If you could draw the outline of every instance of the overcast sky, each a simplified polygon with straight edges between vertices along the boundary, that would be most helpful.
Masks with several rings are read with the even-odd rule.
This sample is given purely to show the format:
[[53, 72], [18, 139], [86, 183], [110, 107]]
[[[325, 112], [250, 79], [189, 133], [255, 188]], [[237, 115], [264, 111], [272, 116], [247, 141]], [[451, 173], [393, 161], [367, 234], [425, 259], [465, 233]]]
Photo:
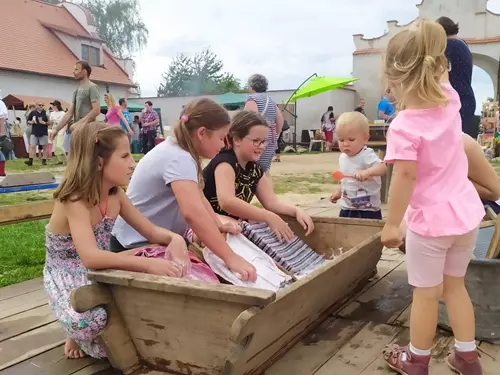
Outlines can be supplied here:
[[[244, 83], [249, 75], [256, 72], [264, 74], [268, 77], [271, 89], [294, 89], [311, 74], [338, 76], [349, 76], [352, 71], [352, 53], [354, 49], [352, 34], [361, 33], [368, 37], [380, 36], [386, 28], [386, 21], [394, 19], [406, 24], [418, 15], [416, 5], [420, 0], [241, 0], [141, 0], [141, 12], [150, 34], [148, 45], [136, 58], [137, 67], [136, 78], [140, 83], [143, 96], [155, 96], [162, 74], [176, 55], [180, 53], [192, 55], [209, 46], [224, 63], [225, 70], [234, 74]], [[482, 70], [475, 68], [473, 82], [478, 102], [482, 102], [487, 96], [493, 96], [493, 86], [489, 77]], [[500, 13], [500, 0], [489, 0], [489, 9]]]

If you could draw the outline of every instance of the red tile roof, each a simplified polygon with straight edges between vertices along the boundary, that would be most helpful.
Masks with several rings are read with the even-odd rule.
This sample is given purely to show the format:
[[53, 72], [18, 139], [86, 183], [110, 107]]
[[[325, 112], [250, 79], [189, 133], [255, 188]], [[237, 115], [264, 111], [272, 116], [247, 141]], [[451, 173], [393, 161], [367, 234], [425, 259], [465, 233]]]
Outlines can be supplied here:
[[[54, 30], [77, 37], [95, 40], [100, 40], [89, 33], [66, 8], [34, 0], [0, 0], [0, 6], [2, 18], [0, 25], [0, 34], [2, 38], [0, 58], [0, 69], [31, 72], [41, 74], [73, 78], [73, 69], [75, 62], [80, 59], [55, 35]], [[127, 74], [118, 64], [106, 49], [104, 49], [104, 67], [92, 67], [91, 80], [132, 86], [133, 84]]]

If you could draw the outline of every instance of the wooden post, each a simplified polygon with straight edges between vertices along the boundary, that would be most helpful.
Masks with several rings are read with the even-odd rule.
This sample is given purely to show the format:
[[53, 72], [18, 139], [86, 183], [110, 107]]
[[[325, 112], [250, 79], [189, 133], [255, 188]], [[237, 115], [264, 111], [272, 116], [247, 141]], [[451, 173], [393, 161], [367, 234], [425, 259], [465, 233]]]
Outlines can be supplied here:
[[73, 290], [71, 294], [71, 303], [75, 311], [81, 313], [88, 311], [98, 306], [102, 306], [106, 309], [108, 322], [106, 328], [101, 332], [99, 336], [105, 347], [107, 357], [113, 367], [122, 371], [124, 375], [129, 375], [141, 368], [140, 361], [134, 344], [130, 337], [119, 312], [109, 291], [103, 286], [96, 284], [92, 284]]

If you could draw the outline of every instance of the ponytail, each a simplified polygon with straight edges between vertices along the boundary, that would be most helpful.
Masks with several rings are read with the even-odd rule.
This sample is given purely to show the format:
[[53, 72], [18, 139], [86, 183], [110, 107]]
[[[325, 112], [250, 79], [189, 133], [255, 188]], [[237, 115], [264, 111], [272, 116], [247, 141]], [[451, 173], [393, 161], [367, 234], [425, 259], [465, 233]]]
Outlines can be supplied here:
[[201, 158], [197, 152], [194, 146], [193, 142], [192, 135], [189, 131], [186, 124], [190, 119], [184, 115], [177, 122], [174, 128], [174, 135], [177, 142], [181, 148], [188, 152], [192, 156], [196, 163], [198, 179], [198, 182], [203, 190], [204, 184], [202, 169], [202, 163]]

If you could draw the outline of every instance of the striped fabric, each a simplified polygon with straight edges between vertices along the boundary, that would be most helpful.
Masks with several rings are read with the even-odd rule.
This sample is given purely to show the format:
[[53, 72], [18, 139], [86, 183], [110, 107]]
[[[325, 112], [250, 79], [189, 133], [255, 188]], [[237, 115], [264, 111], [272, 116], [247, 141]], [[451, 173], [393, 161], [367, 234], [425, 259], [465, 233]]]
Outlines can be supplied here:
[[[266, 148], [260, 158], [258, 163], [265, 172], [269, 171], [276, 152], [278, 135], [276, 133], [277, 106], [275, 101], [265, 93], [255, 93], [248, 96], [247, 101], [254, 101], [257, 105], [259, 113], [265, 118], [269, 125], [269, 128]], [[266, 107], [266, 102], [267, 104], [267, 110]], [[269, 97], [269, 102], [267, 102]]]
[[292, 273], [299, 279], [305, 277], [325, 262], [325, 259], [314, 251], [296, 236], [292, 241], [288, 242], [278, 240], [276, 236], [271, 230], [266, 223], [255, 223], [251, 224], [247, 222], [242, 222], [243, 229], [242, 233], [257, 246], [267, 254], [277, 263], [286, 270]]

